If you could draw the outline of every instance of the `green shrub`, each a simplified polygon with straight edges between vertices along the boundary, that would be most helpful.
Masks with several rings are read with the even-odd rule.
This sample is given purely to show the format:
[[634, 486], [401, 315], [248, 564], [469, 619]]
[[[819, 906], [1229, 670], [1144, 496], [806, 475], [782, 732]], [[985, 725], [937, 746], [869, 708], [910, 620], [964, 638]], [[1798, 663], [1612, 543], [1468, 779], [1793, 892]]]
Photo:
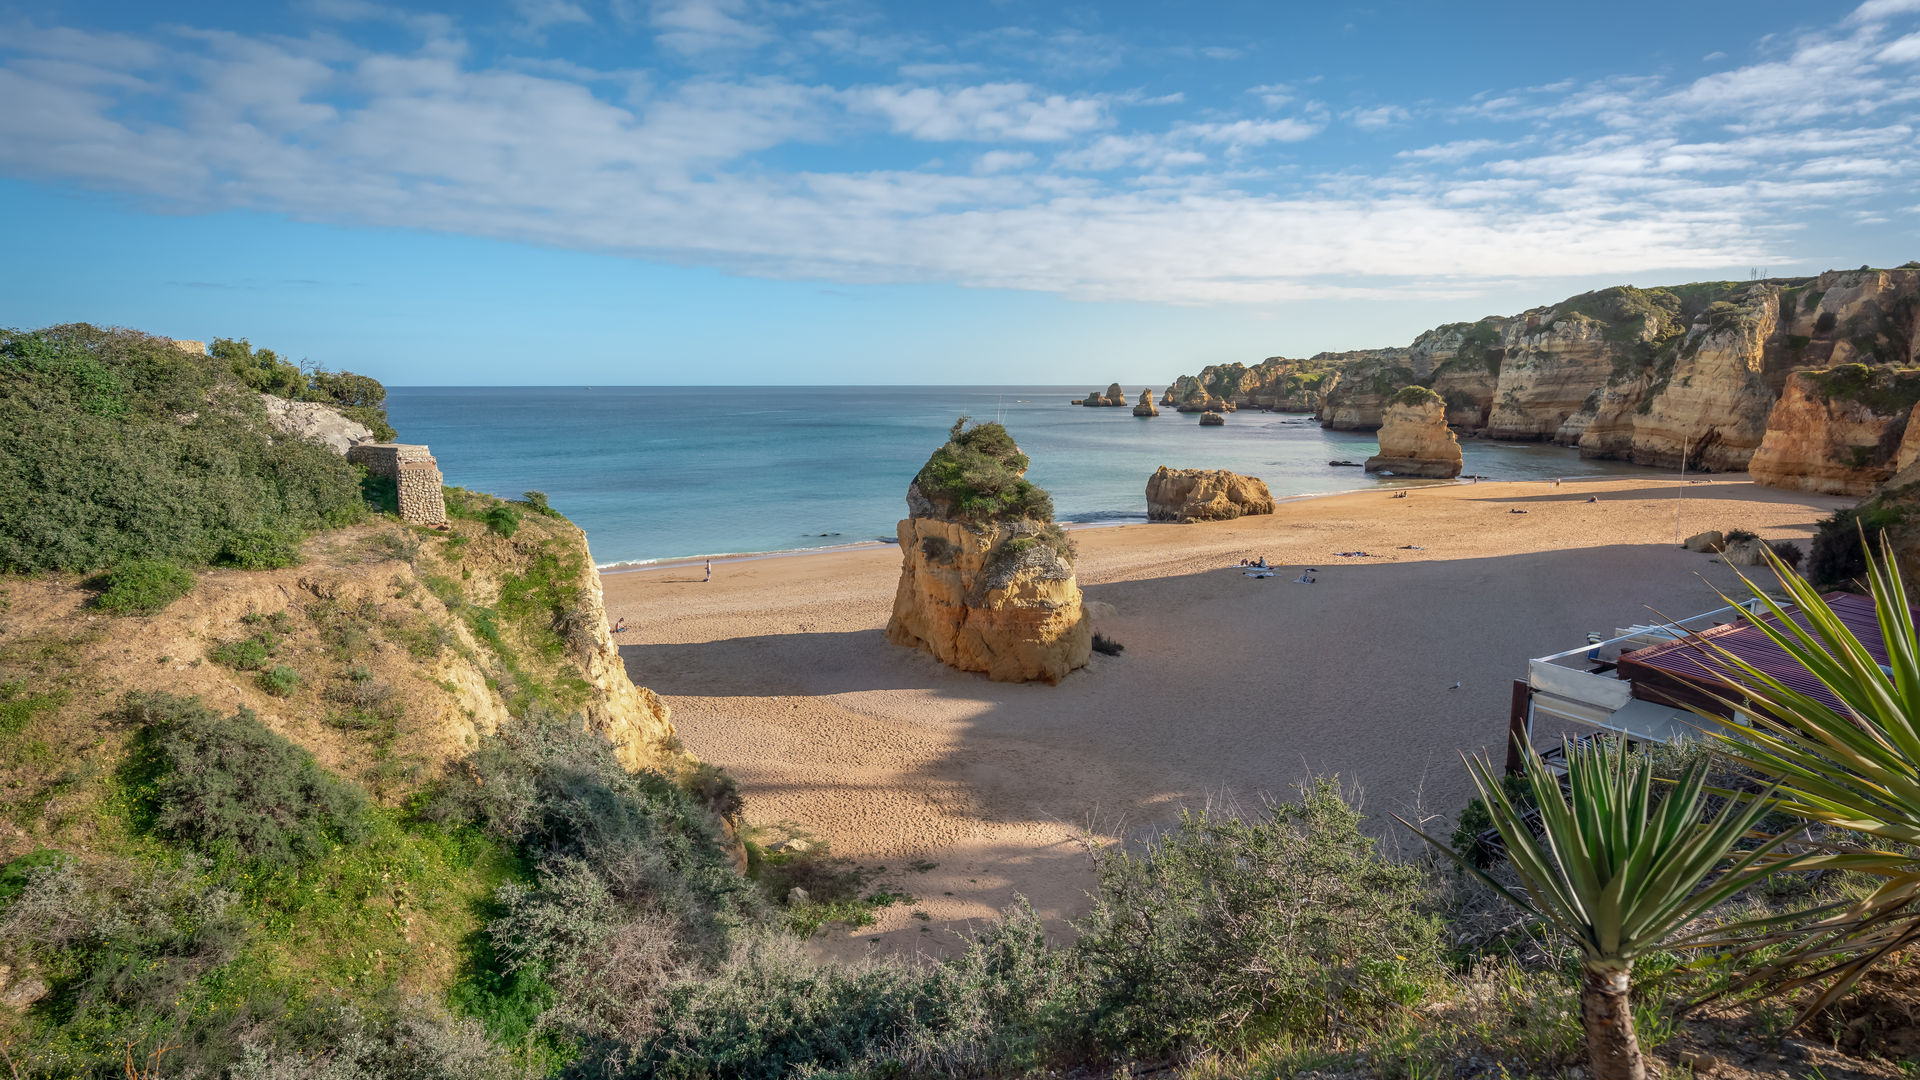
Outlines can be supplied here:
[[1848, 587], [1866, 572], [1866, 552], [1869, 546], [1878, 547], [1882, 532], [1905, 521], [1905, 511], [1897, 506], [1866, 502], [1856, 507], [1839, 510], [1818, 524], [1807, 559], [1807, 579], [1815, 584], [1827, 587]]
[[23, 730], [35, 714], [55, 709], [66, 700], [64, 692], [30, 693], [24, 680], [0, 681], [0, 738], [11, 736]]
[[1359, 828], [1362, 816], [1347, 803], [1331, 780], [1303, 785], [1299, 801], [1275, 804], [1248, 821], [1213, 812], [1186, 812], [1178, 829], [1150, 843], [1140, 855], [1121, 848], [1107, 849], [1098, 858], [1099, 891], [1076, 944], [1096, 991], [1091, 1020], [1096, 1040], [1126, 1055], [1160, 1056], [1195, 1047], [1230, 1049], [1266, 1039], [1323, 1035], [1337, 1023], [1354, 1024], [1412, 1003], [1443, 970], [1439, 925], [1422, 870], [1381, 856]]
[[119, 564], [103, 577], [105, 587], [97, 599], [97, 606], [116, 615], [147, 615], [157, 613], [192, 590], [196, 581], [192, 573], [175, 563], [164, 559], [130, 559]]
[[163, 694], [132, 694], [124, 707], [124, 717], [140, 726], [139, 750], [129, 775], [154, 831], [212, 855], [242, 857], [273, 868], [291, 868], [326, 852], [333, 843], [354, 843], [364, 832], [365, 799], [357, 791], [324, 771], [308, 752], [264, 726], [250, 710], [222, 718], [195, 699], [182, 699]]
[[224, 666], [241, 671], [263, 670], [274, 649], [265, 638], [256, 636], [221, 643], [208, 653], [209, 659]]
[[272, 668], [261, 672], [257, 678], [258, 684], [262, 690], [273, 696], [287, 698], [297, 691], [301, 681], [299, 673], [294, 669], [285, 665], [277, 665]]
[[1735, 528], [1724, 532], [1724, 541], [1730, 544], [1758, 539], [1758, 535], [1748, 530]]
[[[1450, 838], [1450, 845], [1455, 852], [1479, 865], [1486, 865], [1493, 855], [1482, 844], [1482, 836], [1495, 827], [1484, 800], [1477, 795], [1470, 798], [1460, 814], [1455, 828]], [[1504, 775], [1500, 782], [1506, 796], [1517, 806], [1525, 808], [1534, 805], [1531, 787], [1522, 775]]]
[[499, 504], [486, 511], [482, 518], [489, 530], [505, 538], [511, 538], [518, 530], [522, 521], [522, 515], [510, 505]]
[[222, 564], [245, 570], [275, 569], [298, 565], [301, 561], [300, 536], [267, 529], [253, 529], [234, 533], [225, 539], [218, 560]]
[[29, 332], [0, 330], [0, 460], [9, 463], [0, 473], [0, 570], [87, 572], [138, 558], [162, 559], [189, 566], [248, 556], [256, 546], [245, 538], [262, 531], [294, 536], [358, 521], [366, 514], [355, 468], [323, 446], [298, 439], [274, 438], [260, 400], [224, 360], [183, 352], [165, 338], [76, 324]]
[[1410, 385], [1402, 388], [1394, 394], [1391, 404], [1413, 407], [1434, 403], [1444, 403], [1442, 396], [1430, 388], [1417, 385]]
[[1770, 543], [1769, 547], [1789, 568], [1797, 570], [1804, 557], [1804, 552], [1799, 545], [1789, 540], [1778, 540]]
[[993, 422], [966, 428], [968, 417], [961, 417], [951, 429], [949, 441], [936, 450], [914, 480], [920, 492], [941, 512], [962, 520], [980, 523], [1003, 520], [1053, 521], [1053, 506], [1049, 495], [1023, 478], [1029, 462], [1002, 425]]
[[535, 490], [528, 490], [523, 493], [524, 500], [535, 513], [552, 518], [561, 518], [560, 514], [549, 505], [548, 496], [543, 492]]

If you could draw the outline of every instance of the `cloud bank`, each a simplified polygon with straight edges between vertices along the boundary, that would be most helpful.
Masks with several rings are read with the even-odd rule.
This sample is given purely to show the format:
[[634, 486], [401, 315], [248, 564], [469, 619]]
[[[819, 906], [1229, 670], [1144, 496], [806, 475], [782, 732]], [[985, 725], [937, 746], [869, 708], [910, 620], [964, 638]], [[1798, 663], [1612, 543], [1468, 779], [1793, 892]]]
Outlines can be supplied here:
[[[1468, 295], [1517, 279], [1786, 262], [1806, 213], [1915, 215], [1888, 193], [1913, 190], [1920, 145], [1920, 3], [1870, 0], [1834, 26], [1780, 42], [1766, 59], [1683, 83], [1630, 73], [1602, 82], [1513, 89], [1468, 101], [1334, 107], [1293, 86], [1249, 85], [1239, 114], [1160, 97], [1050, 87], [1045, 76], [1124, 64], [1123, 43], [1007, 32], [976, 47], [1031, 58], [1027, 78], [985, 78], [988, 62], [865, 29], [780, 27], [743, 0], [675, 0], [594, 10], [566, 0], [517, 0], [522, 44], [583, 23], [627, 26], [682, 62], [654, 70], [599, 70], [557, 57], [504, 53], [482, 60], [460, 24], [338, 0], [315, 6], [335, 17], [295, 37], [176, 26], [141, 34], [103, 34], [64, 26], [14, 25], [0, 44], [0, 173], [121, 193], [172, 213], [248, 209], [319, 222], [435, 230], [714, 267], [751, 275], [845, 282], [936, 282], [1051, 292], [1077, 298], [1207, 304], [1331, 297]], [[891, 79], [855, 82], [815, 75], [836, 51], [890, 63]], [[1351, 163], [1302, 151], [1339, 133], [1386, 147]]]

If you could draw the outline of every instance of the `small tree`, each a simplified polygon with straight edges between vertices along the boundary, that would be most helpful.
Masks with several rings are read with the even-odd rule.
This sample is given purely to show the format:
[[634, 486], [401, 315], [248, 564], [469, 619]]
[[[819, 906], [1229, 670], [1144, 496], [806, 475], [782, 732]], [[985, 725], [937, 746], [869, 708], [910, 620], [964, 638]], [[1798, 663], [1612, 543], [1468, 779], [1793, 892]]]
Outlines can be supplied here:
[[1551, 924], [1578, 945], [1582, 963], [1581, 1013], [1595, 1080], [1642, 1080], [1647, 1075], [1629, 1003], [1631, 970], [1640, 955], [1669, 945], [1682, 927], [1755, 879], [1757, 867], [1786, 836], [1778, 836], [1736, 855], [1735, 846], [1770, 807], [1771, 793], [1726, 805], [1714, 820], [1704, 821], [1705, 767], [1690, 765], [1663, 798], [1655, 796], [1652, 764], [1627, 754], [1617, 743], [1567, 747], [1567, 790], [1530, 745], [1522, 744], [1527, 779], [1539, 811], [1538, 836], [1502, 785], [1490, 761], [1476, 757], [1467, 763], [1522, 886], [1522, 894], [1511, 891], [1438, 840], [1413, 830], [1512, 903]]

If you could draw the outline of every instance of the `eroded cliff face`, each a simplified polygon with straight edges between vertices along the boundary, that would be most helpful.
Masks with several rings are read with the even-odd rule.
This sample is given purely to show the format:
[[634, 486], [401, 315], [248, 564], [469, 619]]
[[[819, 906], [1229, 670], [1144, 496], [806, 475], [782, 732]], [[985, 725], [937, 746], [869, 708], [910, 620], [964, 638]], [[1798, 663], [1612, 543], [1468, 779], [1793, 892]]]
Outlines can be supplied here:
[[1236, 519], [1243, 516], [1269, 514], [1274, 511], [1274, 502], [1265, 481], [1224, 470], [1176, 469], [1160, 466], [1147, 482], [1145, 495], [1149, 521], [1185, 523]]
[[1457, 440], [1447, 425], [1445, 404], [1438, 394], [1424, 388], [1413, 387], [1400, 391], [1386, 410], [1384, 422], [1379, 431], [1379, 453], [1365, 462], [1366, 472], [1385, 472], [1396, 476], [1449, 479], [1457, 477], [1462, 470], [1463, 456]]
[[[1404, 386], [1423, 385], [1442, 395], [1449, 425], [1493, 438], [1577, 445], [1584, 456], [1622, 459], [1650, 465], [1718, 471], [1744, 470], [1764, 439], [1772, 412], [1790, 373], [1856, 363], [1882, 367], [1920, 366], [1920, 266], [1885, 270], [1832, 271], [1813, 278], [1701, 283], [1658, 289], [1611, 288], [1512, 316], [1443, 326], [1423, 334], [1407, 349], [1321, 355], [1328, 360], [1317, 384], [1319, 420], [1331, 429], [1370, 430], [1382, 424], [1387, 400]], [[1252, 372], [1308, 362], [1273, 358], [1246, 372], [1237, 385], [1253, 385]], [[1243, 393], [1223, 377], [1214, 380], [1232, 399]]]
[[921, 649], [959, 670], [983, 672], [995, 681], [1055, 683], [1087, 662], [1091, 654], [1091, 628], [1071, 566], [1055, 549], [1033, 541], [1033, 532], [1018, 523], [971, 524], [928, 517], [910, 517], [899, 521], [897, 533], [904, 560], [886, 636], [893, 644]]
[[1756, 482], [1775, 487], [1835, 494], [1866, 496], [1876, 490], [1920, 455], [1920, 437], [1916, 439], [1912, 417], [1920, 397], [1920, 370], [1841, 369], [1793, 373], [1768, 421], [1763, 441], [1748, 468]]

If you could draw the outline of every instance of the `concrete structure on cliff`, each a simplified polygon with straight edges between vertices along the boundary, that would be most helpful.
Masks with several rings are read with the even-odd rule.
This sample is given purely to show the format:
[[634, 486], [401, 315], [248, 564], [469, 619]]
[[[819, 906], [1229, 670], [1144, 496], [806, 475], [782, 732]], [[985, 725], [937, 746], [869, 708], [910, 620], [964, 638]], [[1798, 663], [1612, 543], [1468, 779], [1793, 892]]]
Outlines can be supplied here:
[[347, 460], [366, 467], [371, 475], [389, 478], [395, 482], [400, 517], [408, 523], [423, 525], [443, 524], [447, 519], [444, 501], [442, 476], [426, 445], [369, 442], [354, 445], [347, 452]]

